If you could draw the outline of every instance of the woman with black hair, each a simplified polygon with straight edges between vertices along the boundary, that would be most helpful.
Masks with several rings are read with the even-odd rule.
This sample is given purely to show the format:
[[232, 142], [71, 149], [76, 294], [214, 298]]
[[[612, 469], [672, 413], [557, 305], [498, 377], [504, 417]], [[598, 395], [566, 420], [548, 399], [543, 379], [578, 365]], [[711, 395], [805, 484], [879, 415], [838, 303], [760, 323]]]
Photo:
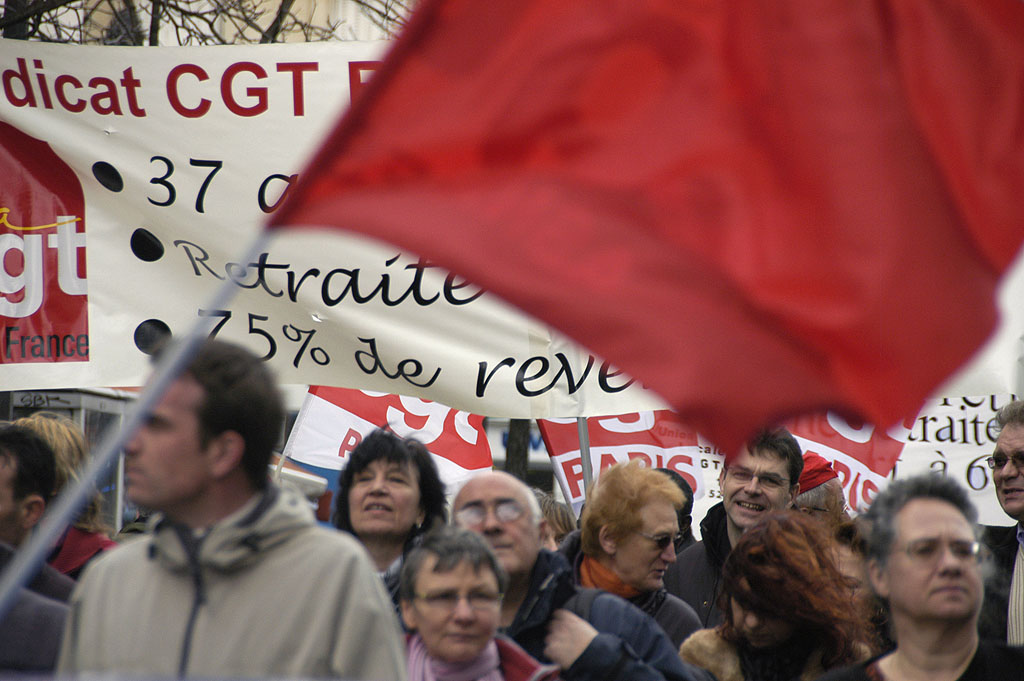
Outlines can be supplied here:
[[347, 465], [339, 474], [339, 486], [333, 519], [335, 526], [356, 536], [367, 550], [397, 607], [399, 578], [404, 557], [417, 543], [420, 536], [436, 525], [443, 525], [446, 521], [446, 507], [445, 488], [430, 454], [423, 444], [410, 438], [401, 438], [389, 431], [378, 429], [364, 438], [353, 450]]

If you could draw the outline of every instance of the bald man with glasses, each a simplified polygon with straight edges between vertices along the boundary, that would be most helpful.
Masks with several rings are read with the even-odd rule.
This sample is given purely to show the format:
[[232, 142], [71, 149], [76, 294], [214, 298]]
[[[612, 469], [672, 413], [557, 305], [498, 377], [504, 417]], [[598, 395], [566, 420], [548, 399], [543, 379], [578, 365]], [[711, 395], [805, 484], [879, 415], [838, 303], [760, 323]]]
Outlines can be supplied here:
[[1024, 645], [1024, 530], [1021, 525], [1024, 520], [1024, 401], [1018, 400], [1005, 405], [996, 415], [999, 433], [993, 453], [986, 461], [991, 473], [993, 484], [998, 501], [1004, 512], [1015, 522], [1010, 526], [985, 526], [981, 540], [993, 555], [994, 573], [986, 580], [984, 604], [979, 622], [979, 631], [982, 637], [1005, 641], [1013, 645]]
[[682, 662], [670, 640], [654, 620], [621, 598], [596, 590], [580, 591], [574, 583], [571, 566], [560, 554], [543, 549], [541, 539], [544, 520], [537, 499], [527, 485], [505, 472], [489, 472], [471, 478], [456, 495], [453, 505], [453, 524], [483, 535], [510, 578], [501, 603], [500, 630], [541, 662], [559, 664], [564, 681], [704, 681], [712, 678], [708, 673]]

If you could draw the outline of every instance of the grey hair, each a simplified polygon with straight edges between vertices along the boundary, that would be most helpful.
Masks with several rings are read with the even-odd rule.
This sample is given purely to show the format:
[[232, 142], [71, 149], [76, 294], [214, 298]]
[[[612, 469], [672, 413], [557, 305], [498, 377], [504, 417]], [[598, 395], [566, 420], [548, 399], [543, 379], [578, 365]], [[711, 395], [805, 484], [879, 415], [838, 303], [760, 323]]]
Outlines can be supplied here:
[[535, 527], [539, 526], [544, 517], [539, 501], [533, 491], [523, 483], [524, 496]]
[[952, 479], [932, 472], [894, 481], [875, 497], [864, 516], [869, 526], [867, 541], [867, 557], [876, 561], [883, 566], [887, 563], [896, 535], [895, 517], [910, 502], [916, 499], [933, 499], [946, 502], [955, 507], [972, 526], [972, 530], [977, 537], [977, 524], [978, 514], [965, 489]]
[[999, 428], [1001, 430], [1008, 425], [1024, 426], [1024, 400], [1014, 400], [1001, 408], [997, 413], [995, 418]]
[[452, 526], [439, 526], [426, 534], [418, 546], [411, 551], [404, 560], [400, 576], [399, 596], [401, 601], [412, 602], [416, 592], [416, 577], [429, 556], [436, 557], [436, 563], [433, 567], [433, 572], [439, 573], [449, 572], [462, 563], [468, 563], [477, 573], [482, 569], [488, 569], [495, 575], [499, 591], [504, 594], [508, 584], [508, 576], [484, 538], [475, 532]]
[[824, 483], [805, 492], [801, 492], [794, 500], [794, 504], [797, 508], [808, 507], [823, 507], [829, 494], [829, 490]]

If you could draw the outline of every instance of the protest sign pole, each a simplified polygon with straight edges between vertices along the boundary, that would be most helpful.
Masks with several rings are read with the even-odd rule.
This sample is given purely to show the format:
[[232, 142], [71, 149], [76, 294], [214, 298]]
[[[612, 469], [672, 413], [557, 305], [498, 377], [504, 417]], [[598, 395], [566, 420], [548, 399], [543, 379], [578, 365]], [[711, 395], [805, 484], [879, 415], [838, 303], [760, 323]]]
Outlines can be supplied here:
[[[108, 429], [95, 455], [81, 473], [79, 480], [62, 491], [52, 508], [47, 509], [42, 521], [28, 542], [16, 551], [13, 559], [0, 576], [0, 621], [7, 614], [20, 590], [38, 570], [60, 535], [74, 520], [75, 516], [90, 497], [100, 477], [116, 460], [127, 443], [162, 396], [183, 370], [211, 331], [217, 320], [211, 316], [199, 316], [183, 338], [169, 347], [156, 364], [153, 374], [136, 402], [127, 411], [124, 422], [119, 429]], [[217, 289], [205, 309], [224, 309], [235, 293], [235, 282], [229, 277]], [[268, 239], [267, 232], [261, 232], [253, 242], [241, 263], [254, 262]]]
[[589, 433], [586, 416], [577, 417], [577, 428], [579, 440], [584, 489], [584, 494], [586, 494], [593, 479], [593, 474], [590, 455]]
[[277, 464], [274, 469], [272, 476], [273, 482], [279, 482], [281, 477], [285, 462], [287, 457], [286, 453], [282, 451], [279, 457]]

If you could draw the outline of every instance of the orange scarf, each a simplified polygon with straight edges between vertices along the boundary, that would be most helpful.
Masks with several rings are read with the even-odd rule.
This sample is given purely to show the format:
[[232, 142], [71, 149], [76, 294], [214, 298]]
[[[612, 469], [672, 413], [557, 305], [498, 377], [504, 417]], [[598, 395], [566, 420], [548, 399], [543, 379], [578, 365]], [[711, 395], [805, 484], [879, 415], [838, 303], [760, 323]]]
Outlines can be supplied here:
[[584, 556], [580, 568], [580, 577], [582, 585], [589, 588], [597, 588], [627, 599], [640, 595], [641, 591], [625, 583], [613, 572], [591, 557]]

